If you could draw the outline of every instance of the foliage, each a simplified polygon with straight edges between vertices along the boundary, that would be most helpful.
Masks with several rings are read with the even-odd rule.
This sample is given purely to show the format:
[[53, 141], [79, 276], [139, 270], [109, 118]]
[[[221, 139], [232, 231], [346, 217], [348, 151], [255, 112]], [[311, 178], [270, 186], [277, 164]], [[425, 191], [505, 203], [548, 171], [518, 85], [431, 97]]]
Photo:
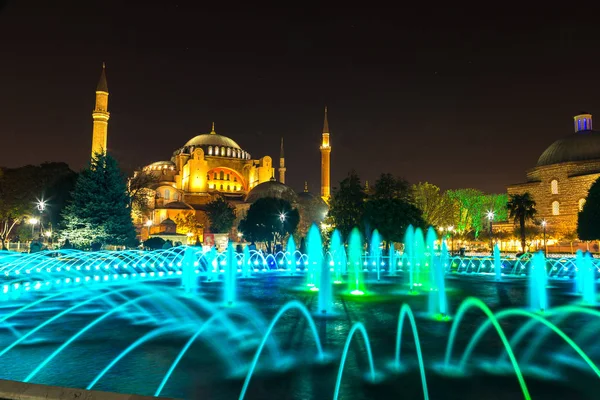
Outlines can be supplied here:
[[582, 210], [578, 215], [578, 219], [577, 234], [581, 240], [596, 240], [600, 239], [600, 178], [593, 183], [588, 192], [587, 198]]
[[152, 237], [143, 242], [143, 244], [144, 248], [156, 250], [157, 249], [162, 249], [165, 244], [165, 240], [159, 237]]
[[159, 178], [154, 174], [145, 171], [135, 172], [133, 177], [129, 179], [127, 184], [130, 206], [136, 218], [148, 217], [150, 209], [150, 202], [152, 195], [152, 190], [159, 182]]
[[422, 182], [412, 186], [414, 200], [414, 204], [422, 211], [422, 216], [427, 225], [445, 228], [454, 224], [454, 216], [456, 211], [455, 206], [447, 193], [442, 193], [438, 186], [426, 182]]
[[67, 239], [73, 244], [79, 247], [87, 247], [94, 243], [99, 243], [113, 245], [134, 245], [135, 231], [131, 220], [130, 201], [124, 179], [115, 159], [108, 155], [99, 152], [93, 156], [89, 167], [81, 172], [77, 180], [72, 196], [72, 201], [65, 209], [63, 213], [64, 220], [61, 235], [63, 241]]
[[195, 212], [190, 211], [188, 212], [183, 212], [176, 215], [173, 220], [177, 226], [177, 233], [184, 234], [193, 233], [189, 236], [198, 236], [202, 235], [203, 231], [203, 225], [198, 221], [196, 217]]
[[[269, 251], [271, 251], [271, 244], [273, 240], [282, 242], [285, 236], [294, 233], [298, 225], [300, 217], [297, 209], [293, 208], [288, 201], [281, 199], [269, 197], [259, 199], [251, 205], [244, 219], [241, 220], [238, 228], [246, 240], [254, 242], [265, 242]], [[279, 216], [285, 215], [283, 221]]]
[[510, 195], [507, 205], [509, 213], [509, 218], [513, 219], [515, 224], [519, 224], [521, 246], [524, 252], [526, 249], [526, 222], [531, 221], [535, 218], [536, 212], [536, 203], [528, 192], [521, 194], [516, 194]]
[[333, 194], [330, 200], [330, 206], [328, 214], [328, 221], [339, 230], [343, 238], [346, 238], [354, 227], [362, 228], [366, 195], [360, 183], [360, 179], [355, 171], [351, 171], [345, 179], [341, 181], [339, 189], [334, 190]]
[[406, 229], [411, 224], [416, 227], [425, 227], [425, 222], [422, 217], [422, 211], [415, 206], [412, 202], [412, 196], [408, 183], [402, 179], [393, 177], [391, 174], [382, 174], [375, 184], [373, 194], [367, 198], [365, 205], [364, 220], [368, 236], [373, 229], [378, 229], [380, 233], [386, 242], [399, 242], [403, 240]]
[[483, 198], [484, 196], [481, 191], [474, 189], [460, 189], [456, 190], [450, 190], [447, 192], [449, 197], [455, 205], [455, 214], [454, 218], [455, 222], [454, 227], [459, 234], [464, 234], [472, 230], [473, 230], [476, 238], [483, 227], [483, 220], [485, 213]]
[[375, 200], [386, 199], [386, 200], [393, 199], [404, 200], [402, 201], [409, 202], [413, 201], [413, 195], [409, 184], [405, 179], [395, 177], [391, 174], [387, 173], [382, 173], [375, 184], [373, 194], [369, 197]]
[[318, 226], [322, 223], [325, 218], [328, 211], [327, 205], [320, 196], [316, 196], [311, 199], [301, 204], [300, 221], [297, 229], [297, 233], [302, 236], [306, 235], [311, 225], [314, 223]]
[[12, 169], [0, 169], [0, 248], [4, 248], [4, 243], [8, 238], [14, 228], [28, 217], [35, 216], [39, 218], [39, 211], [35, 209], [37, 200], [46, 200], [48, 206], [42, 217], [44, 223], [49, 222], [56, 226], [60, 221], [60, 213], [69, 197], [69, 192], [73, 186], [76, 175], [65, 163], [44, 163], [39, 166], [30, 165]]
[[213, 233], [228, 233], [232, 228], [236, 217], [235, 212], [235, 208], [232, 206], [224, 199], [220, 195], [206, 205], [206, 211], [210, 224], [210, 231]]

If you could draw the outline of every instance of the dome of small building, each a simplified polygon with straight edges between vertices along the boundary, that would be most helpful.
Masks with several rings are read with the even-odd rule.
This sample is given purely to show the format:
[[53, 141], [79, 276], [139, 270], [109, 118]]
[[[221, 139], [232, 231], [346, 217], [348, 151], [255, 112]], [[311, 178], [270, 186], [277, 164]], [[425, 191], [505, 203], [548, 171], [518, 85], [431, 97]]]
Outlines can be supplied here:
[[248, 194], [246, 198], [246, 203], [252, 203], [261, 198], [271, 197], [283, 199], [288, 201], [291, 203], [298, 203], [298, 196], [294, 190], [290, 187], [274, 180], [264, 182], [254, 187]]
[[589, 160], [600, 159], [600, 132], [592, 130], [581, 130], [565, 138], [557, 140], [546, 149], [538, 159], [537, 166], [544, 166], [567, 162], [584, 161]]

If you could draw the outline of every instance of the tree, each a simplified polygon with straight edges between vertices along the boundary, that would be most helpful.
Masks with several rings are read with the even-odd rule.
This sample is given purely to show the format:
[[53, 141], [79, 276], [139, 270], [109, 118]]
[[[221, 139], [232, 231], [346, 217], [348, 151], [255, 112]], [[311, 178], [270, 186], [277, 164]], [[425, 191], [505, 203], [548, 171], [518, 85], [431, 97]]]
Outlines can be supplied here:
[[425, 223], [422, 217], [422, 212], [415, 205], [411, 203], [412, 197], [408, 183], [402, 179], [395, 178], [390, 174], [382, 174], [375, 184], [373, 194], [367, 198], [365, 205], [364, 218], [365, 224], [369, 232], [377, 228], [389, 246], [390, 241], [399, 242], [404, 238], [405, 231], [411, 224], [416, 227], [424, 227]]
[[346, 238], [354, 227], [362, 228], [363, 219], [366, 195], [360, 182], [360, 179], [355, 171], [351, 171], [345, 179], [341, 181], [339, 189], [334, 190], [333, 195], [330, 200], [330, 206], [328, 214], [328, 218], [332, 224], [339, 230], [343, 238]]
[[64, 222], [61, 236], [63, 240], [67, 239], [76, 246], [83, 247], [89, 246], [93, 243], [100, 243], [112, 245], [133, 245], [135, 238], [135, 232], [132, 222], [131, 215], [130, 202], [124, 178], [115, 159], [105, 153], [98, 153], [93, 156], [89, 167], [81, 172], [77, 180], [72, 196], [72, 201], [63, 212]]
[[133, 177], [129, 179], [127, 184], [130, 206], [137, 219], [149, 215], [150, 206], [150, 202], [152, 195], [152, 191], [159, 182], [159, 178], [154, 174], [144, 171], [140, 171], [135, 173]]
[[328, 207], [321, 197], [317, 196], [312, 197], [312, 198], [300, 201], [300, 221], [296, 232], [301, 236], [306, 236], [310, 227], [313, 223], [319, 226], [327, 216]]
[[293, 208], [289, 202], [282, 199], [270, 197], [265, 197], [258, 200], [251, 205], [244, 219], [241, 220], [238, 229], [244, 235], [245, 239], [254, 242], [266, 242], [268, 251], [271, 252], [271, 243], [278, 240], [282, 242], [286, 235], [294, 233], [298, 225], [300, 217], [297, 209]]
[[395, 177], [391, 174], [387, 173], [382, 173], [375, 184], [373, 193], [371, 197], [374, 199], [397, 199], [409, 202], [413, 201], [413, 194], [409, 184], [405, 179]]
[[427, 182], [421, 182], [412, 187], [414, 203], [422, 212], [422, 217], [425, 221], [427, 225], [438, 227], [446, 227], [454, 224], [455, 204], [449, 197], [447, 193], [442, 193], [439, 187]]
[[578, 214], [578, 219], [577, 232], [579, 239], [588, 241], [589, 240], [599, 240], [600, 238], [600, 178], [593, 183], [588, 192], [585, 203], [582, 209]]
[[454, 220], [456, 221], [455, 225], [456, 231], [460, 234], [465, 234], [472, 230], [476, 239], [479, 235], [479, 233], [483, 227], [486, 209], [485, 210], [484, 195], [481, 191], [474, 189], [459, 189], [457, 190], [450, 190], [447, 192], [449, 197], [453, 202], [455, 206], [455, 215]]
[[188, 211], [177, 214], [174, 218], [174, 221], [177, 226], [177, 233], [183, 234], [187, 234], [191, 233], [190, 237], [191, 236], [199, 237], [203, 231], [203, 225], [198, 221], [194, 211]]
[[513, 219], [515, 224], [519, 224], [521, 246], [524, 252], [526, 248], [526, 222], [533, 220], [536, 214], [536, 204], [529, 193], [527, 192], [522, 194], [516, 194], [510, 195], [507, 205], [509, 213], [509, 218]]
[[236, 217], [235, 212], [235, 208], [232, 206], [224, 199], [220, 195], [206, 205], [206, 211], [210, 224], [210, 231], [213, 233], [228, 233], [232, 228]]

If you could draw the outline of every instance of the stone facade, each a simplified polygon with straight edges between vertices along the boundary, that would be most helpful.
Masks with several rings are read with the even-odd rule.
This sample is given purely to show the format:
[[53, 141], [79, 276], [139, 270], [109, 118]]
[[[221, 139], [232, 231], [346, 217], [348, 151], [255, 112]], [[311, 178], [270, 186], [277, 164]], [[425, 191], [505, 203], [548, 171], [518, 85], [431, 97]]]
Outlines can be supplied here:
[[591, 128], [591, 115], [586, 113], [575, 116], [575, 134], [553, 143], [541, 156], [536, 167], [527, 172], [527, 182], [508, 186], [507, 191], [509, 195], [529, 192], [536, 202], [537, 220], [546, 220], [548, 234], [558, 239], [573, 235], [576, 231], [578, 213], [585, 202], [589, 189], [596, 179], [600, 178], [600, 153], [595, 150], [597, 145], [600, 141], [600, 133], [589, 129], [583, 130], [583, 128]]

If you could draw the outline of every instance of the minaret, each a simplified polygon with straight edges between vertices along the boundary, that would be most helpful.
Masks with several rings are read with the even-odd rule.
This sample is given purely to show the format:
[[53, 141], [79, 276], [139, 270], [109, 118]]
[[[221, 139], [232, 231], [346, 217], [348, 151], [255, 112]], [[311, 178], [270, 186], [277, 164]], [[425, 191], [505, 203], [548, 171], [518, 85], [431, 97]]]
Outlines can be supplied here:
[[304, 183], [304, 193], [307, 193], [308, 191], [308, 184], [306, 180]]
[[285, 184], [285, 174], [286, 170], [285, 166], [284, 147], [283, 137], [282, 139], [281, 137], [280, 157], [279, 166], [279, 179], [280, 183]]
[[96, 99], [95, 108], [92, 114], [93, 120], [93, 133], [91, 153], [92, 157], [97, 153], [104, 153], [107, 149], [107, 132], [109, 116], [108, 107], [108, 96], [109, 96], [105, 71], [105, 65], [103, 62], [101, 75], [96, 90]]
[[327, 107], [325, 107], [324, 123], [323, 127], [322, 138], [322, 143], [320, 147], [321, 155], [321, 197], [328, 203], [330, 196], [330, 158], [331, 148], [329, 140], [329, 135], [330, 135], [328, 123], [327, 112]]

